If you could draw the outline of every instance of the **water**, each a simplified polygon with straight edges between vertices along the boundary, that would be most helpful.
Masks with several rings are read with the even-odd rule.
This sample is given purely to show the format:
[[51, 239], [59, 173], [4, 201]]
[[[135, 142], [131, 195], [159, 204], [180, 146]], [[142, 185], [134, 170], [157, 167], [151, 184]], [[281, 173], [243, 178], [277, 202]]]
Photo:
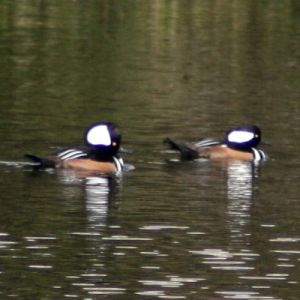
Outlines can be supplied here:
[[[0, 140], [0, 299], [273, 299], [298, 299], [300, 273], [299, 160], [299, 14], [300, 8], [297, 1], [106, 1], [7, 1], [0, 3]], [[136, 167], [117, 179], [69, 172], [34, 172], [24, 164], [23, 153], [46, 155], [61, 147], [81, 145], [83, 128], [97, 120], [110, 120], [118, 123], [123, 133], [124, 159]], [[215, 163], [204, 161], [184, 163], [166, 160], [175, 157], [166, 152], [162, 140], [167, 136], [190, 140], [208, 136], [222, 137], [225, 129], [241, 123], [255, 123], [263, 129], [264, 149], [271, 159], [259, 166], [241, 162]]]

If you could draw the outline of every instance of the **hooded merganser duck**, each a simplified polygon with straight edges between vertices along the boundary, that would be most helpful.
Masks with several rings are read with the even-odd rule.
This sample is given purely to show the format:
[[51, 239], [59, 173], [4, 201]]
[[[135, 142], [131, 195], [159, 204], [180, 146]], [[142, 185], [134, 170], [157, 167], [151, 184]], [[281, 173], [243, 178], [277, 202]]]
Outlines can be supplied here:
[[34, 155], [26, 154], [25, 157], [29, 158], [36, 164], [34, 168], [43, 169], [49, 168], [66, 169], [70, 169], [86, 171], [94, 171], [106, 174], [115, 174], [123, 170], [124, 164], [122, 158], [118, 157], [118, 151], [120, 147], [121, 140], [121, 136], [114, 124], [110, 122], [98, 122], [89, 126], [84, 133], [84, 141], [86, 145], [86, 149], [72, 148], [66, 149], [57, 153], [55, 157], [51, 158], [42, 158]]
[[265, 160], [267, 156], [263, 151], [257, 148], [257, 147], [261, 141], [261, 131], [257, 126], [251, 125], [236, 127], [228, 130], [225, 134], [225, 138], [223, 140], [207, 139], [201, 139], [200, 141], [192, 143], [179, 143], [167, 137], [164, 142], [173, 150], [179, 151], [182, 160], [190, 160], [202, 158], [218, 160], [223, 159], [231, 159], [249, 161], [258, 161]]

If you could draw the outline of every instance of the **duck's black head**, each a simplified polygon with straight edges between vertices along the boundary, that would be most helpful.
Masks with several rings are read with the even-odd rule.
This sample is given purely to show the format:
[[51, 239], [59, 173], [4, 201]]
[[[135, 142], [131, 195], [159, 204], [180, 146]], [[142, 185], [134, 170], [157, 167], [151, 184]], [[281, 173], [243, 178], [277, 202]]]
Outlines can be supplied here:
[[244, 126], [233, 128], [227, 131], [226, 134], [224, 142], [228, 147], [239, 150], [245, 151], [249, 151], [252, 149], [250, 148], [255, 148], [260, 143], [261, 139], [261, 131], [257, 126], [253, 125], [248, 125]]
[[99, 122], [91, 124], [85, 131], [84, 138], [85, 144], [89, 147], [100, 156], [107, 157], [111, 157], [117, 155], [121, 142], [121, 135], [118, 129], [113, 123], [109, 122]]

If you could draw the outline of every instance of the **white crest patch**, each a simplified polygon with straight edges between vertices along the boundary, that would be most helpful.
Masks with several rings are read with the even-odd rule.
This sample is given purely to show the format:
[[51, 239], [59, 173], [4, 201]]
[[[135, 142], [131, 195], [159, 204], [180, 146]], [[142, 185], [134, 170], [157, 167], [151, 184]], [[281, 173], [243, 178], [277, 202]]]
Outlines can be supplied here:
[[242, 143], [247, 142], [253, 139], [255, 135], [254, 134], [254, 133], [246, 131], [233, 131], [227, 135], [229, 136], [227, 137], [228, 141], [236, 143]]
[[87, 142], [91, 145], [95, 145], [94, 146], [98, 145], [102, 145], [107, 146], [111, 145], [111, 139], [109, 131], [106, 125], [96, 125], [96, 126], [90, 129], [87, 134], [86, 137]]

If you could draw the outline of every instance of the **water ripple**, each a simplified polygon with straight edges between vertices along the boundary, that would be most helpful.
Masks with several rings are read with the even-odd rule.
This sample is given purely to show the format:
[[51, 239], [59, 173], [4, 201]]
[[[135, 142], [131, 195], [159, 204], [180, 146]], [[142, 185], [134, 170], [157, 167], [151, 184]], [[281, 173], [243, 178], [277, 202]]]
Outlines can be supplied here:
[[260, 255], [253, 253], [246, 250], [239, 252], [232, 252], [224, 251], [220, 249], [205, 249], [198, 251], [189, 251], [191, 254], [204, 256], [202, 263], [210, 265], [211, 269], [215, 270], [236, 271], [245, 271], [254, 270], [254, 267], [245, 265], [249, 260], [253, 260], [256, 257]]
[[300, 253], [300, 251], [298, 250], [272, 250], [269, 252], [284, 254], [295, 254], [299, 255]]
[[124, 235], [112, 235], [114, 236], [105, 237], [101, 238], [104, 240], [119, 241], [150, 241], [153, 239], [151, 238], [145, 238], [135, 237], [131, 237]]
[[140, 254], [149, 256], [162, 257], [166, 257], [169, 255], [167, 254], [162, 253], [158, 250], [153, 250], [155, 251], [144, 251], [140, 252]]
[[278, 237], [280, 238], [270, 239], [270, 242], [284, 242], [282, 243], [291, 242], [299, 242], [300, 240], [300, 238], [290, 238], [286, 237], [282, 238]]
[[82, 289], [86, 290], [90, 295], [117, 295], [124, 294], [126, 290], [127, 289], [122, 288], [112, 287], [86, 287]]
[[136, 292], [137, 295], [146, 296], [155, 296], [159, 297], [160, 296], [164, 296], [164, 294], [165, 296], [164, 291], [156, 290], [152, 290], [154, 291], [148, 291]]
[[218, 291], [215, 293], [221, 295], [226, 299], [245, 299], [266, 300], [264, 299], [280, 300], [280, 298], [275, 298], [272, 296], [260, 296], [258, 292], [244, 291]]
[[165, 281], [161, 280], [140, 280], [137, 282], [139, 282], [146, 286], [159, 286], [167, 288], [177, 288], [183, 285], [183, 283], [179, 282], [173, 282], [169, 280]]
[[56, 240], [56, 237], [52, 236], [43, 236], [45, 237], [41, 236], [25, 236], [24, 239], [31, 242], [34, 242], [38, 240]]
[[252, 280], [282, 280], [286, 280], [289, 275], [287, 274], [268, 274], [265, 276], [242, 276], [238, 277], [241, 279]]
[[29, 265], [28, 267], [32, 269], [38, 269], [43, 270], [52, 269], [53, 267], [54, 266], [46, 265]]
[[153, 231], [162, 230], [177, 229], [182, 230], [189, 229], [189, 227], [185, 226], [180, 226], [164, 225], [150, 225], [146, 226], [140, 227], [141, 230], [148, 230]]

